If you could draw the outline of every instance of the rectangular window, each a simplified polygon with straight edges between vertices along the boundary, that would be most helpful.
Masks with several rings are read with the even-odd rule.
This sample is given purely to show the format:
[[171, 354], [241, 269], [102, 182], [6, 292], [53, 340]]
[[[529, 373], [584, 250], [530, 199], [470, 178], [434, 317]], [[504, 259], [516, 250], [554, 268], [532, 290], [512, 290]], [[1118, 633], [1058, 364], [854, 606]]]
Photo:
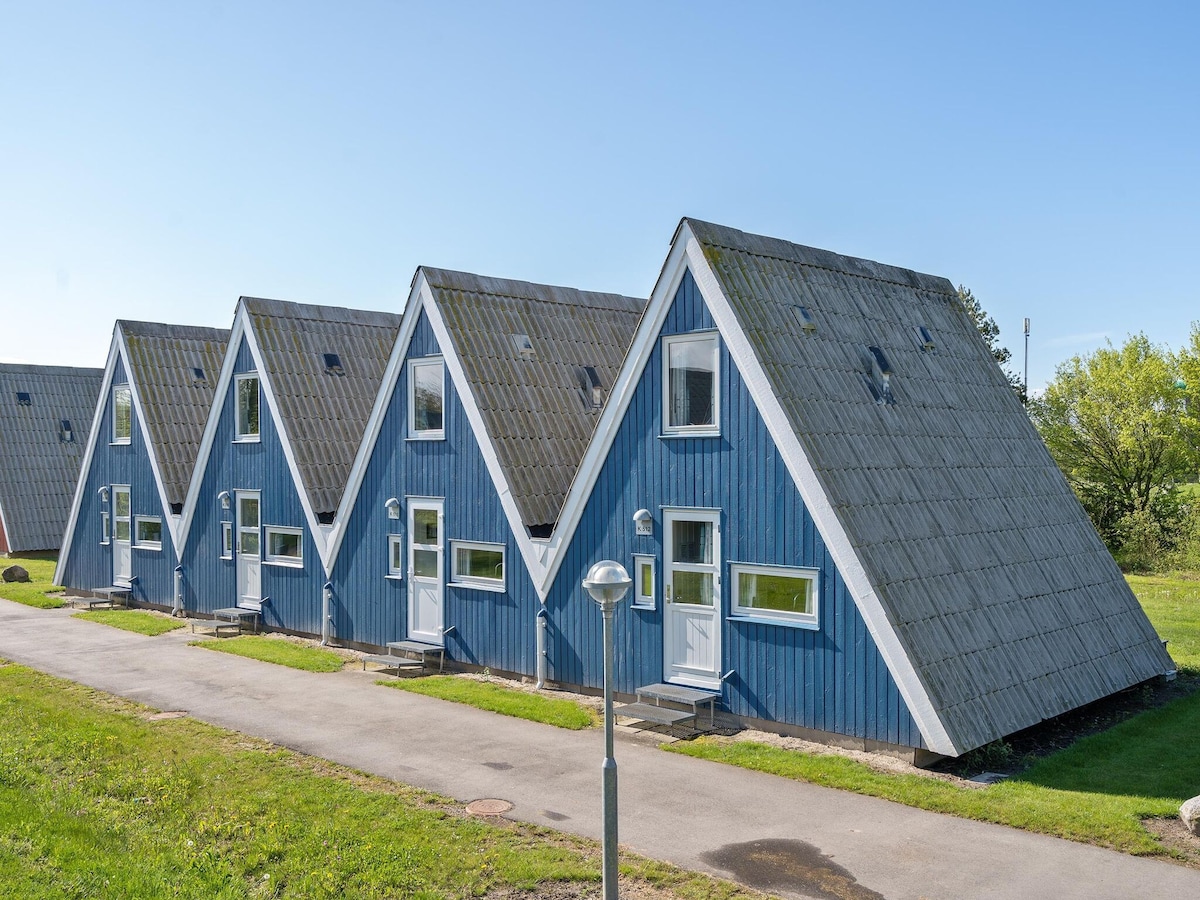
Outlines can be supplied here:
[[414, 360], [409, 363], [409, 437], [421, 439], [444, 439], [443, 403], [444, 385], [444, 365], [440, 358], [425, 360]]
[[120, 542], [129, 543], [131, 538], [131, 513], [130, 490], [129, 486], [113, 485], [112, 487], [115, 539]]
[[265, 562], [270, 563], [290, 565], [302, 565], [302, 529], [273, 526], [266, 526], [265, 531], [266, 551]]
[[258, 441], [260, 432], [260, 400], [259, 377], [254, 373], [236, 376], [237, 417], [236, 424], [236, 441]]
[[137, 546], [144, 549], [161, 550], [162, 546], [162, 528], [161, 517], [137, 516], [134, 519], [134, 530]]
[[132, 428], [132, 411], [131, 390], [128, 385], [117, 385], [113, 389], [112, 443], [117, 444], [127, 444], [131, 442]]
[[678, 335], [663, 337], [664, 377], [664, 432], [676, 434], [718, 434], [718, 339], [716, 334], [709, 333], [701, 335]]
[[655, 557], [647, 555], [633, 555], [633, 570], [634, 592], [632, 603], [633, 607], [654, 609], [655, 605]]
[[221, 523], [221, 558], [226, 559], [232, 559], [234, 546], [233, 541], [233, 523], [226, 521]]
[[106, 510], [100, 513], [101, 521], [101, 544], [109, 544], [111, 535], [110, 527], [110, 515]]
[[814, 569], [733, 563], [730, 568], [733, 581], [732, 612], [735, 617], [768, 618], [796, 625], [814, 628], [818, 626], [817, 595], [818, 570]]
[[455, 541], [452, 541], [452, 583], [496, 590], [505, 590], [505, 549], [503, 545]]
[[388, 554], [388, 577], [402, 577], [404, 570], [404, 546], [403, 535], [389, 534], [387, 538]]

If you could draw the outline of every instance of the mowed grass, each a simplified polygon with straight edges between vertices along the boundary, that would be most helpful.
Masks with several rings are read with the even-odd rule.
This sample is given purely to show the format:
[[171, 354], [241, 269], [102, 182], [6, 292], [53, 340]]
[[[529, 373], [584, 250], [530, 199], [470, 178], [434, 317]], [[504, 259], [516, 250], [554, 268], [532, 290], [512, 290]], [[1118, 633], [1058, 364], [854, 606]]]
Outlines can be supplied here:
[[[520, 823], [467, 818], [453, 801], [183, 718], [153, 720], [147, 708], [21, 667], [0, 664], [0, 841], [0, 880], [3, 896], [34, 900], [86, 898], [233, 900], [237, 898], [436, 898], [498, 895], [584, 884], [596, 892], [600, 879], [599, 848], [592, 842]], [[655, 885], [662, 900], [762, 897], [728, 883], [623, 854], [622, 875], [628, 884]]]
[[63, 597], [49, 597], [46, 592], [59, 592], [61, 588], [53, 584], [53, 578], [56, 561], [56, 556], [43, 556], [32, 558], [0, 559], [0, 571], [12, 565], [20, 565], [28, 571], [31, 580], [27, 583], [9, 582], [0, 581], [0, 597], [30, 606], [45, 609], [52, 609], [64, 606]]
[[73, 614], [73, 618], [81, 619], [149, 636], [157, 636], [183, 627], [184, 623], [144, 611], [104, 609], [85, 611]]
[[191, 641], [190, 645], [249, 658], [311, 672], [321, 672], [325, 673], [338, 671], [343, 667], [345, 660], [337, 654], [327, 650], [280, 639], [256, 635], [243, 635], [231, 638]]
[[[1160, 855], [1167, 851], [1141, 824], [1143, 818], [1176, 816], [1183, 801], [1196, 793], [1200, 759], [1200, 691], [1161, 707], [1143, 712], [1101, 733], [1085, 737], [1063, 751], [1045, 757], [1009, 781], [981, 788], [969, 788], [923, 776], [880, 773], [856, 761], [833, 755], [815, 755], [753, 743], [707, 738], [663, 746], [671, 751], [882, 798], [921, 808], [1106, 846], [1134, 854]], [[1159, 633], [1170, 641], [1169, 649], [1184, 678], [1200, 676], [1200, 583], [1178, 579], [1130, 577], [1130, 582]]]
[[498, 684], [450, 675], [441, 675], [414, 679], [399, 679], [376, 682], [382, 685], [468, 705], [501, 714], [574, 730], [586, 729], [598, 724], [599, 718], [594, 711], [571, 700], [530, 693]]

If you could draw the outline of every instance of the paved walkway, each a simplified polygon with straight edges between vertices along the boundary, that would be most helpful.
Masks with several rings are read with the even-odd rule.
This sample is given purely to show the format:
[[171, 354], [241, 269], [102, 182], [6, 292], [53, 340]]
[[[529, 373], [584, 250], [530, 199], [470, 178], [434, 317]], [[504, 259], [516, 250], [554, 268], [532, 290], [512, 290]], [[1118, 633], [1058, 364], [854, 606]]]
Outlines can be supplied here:
[[[1200, 897], [1200, 871], [1001, 827], [933, 814], [899, 805], [662, 752], [642, 738], [618, 736], [621, 844], [641, 854], [765, 887], [779, 896], [954, 900], [962, 898], [1083, 898], [1087, 900]], [[512, 801], [516, 818], [595, 838], [600, 838], [600, 764], [604, 753], [602, 732], [569, 732], [377, 686], [371, 673], [312, 674], [186, 646], [188, 631], [150, 638], [70, 618], [70, 610], [37, 610], [0, 599], [0, 656], [165, 710], [185, 710], [197, 718], [304, 752], [463, 800], [501, 798]], [[822, 880], [835, 892], [822, 893]]]

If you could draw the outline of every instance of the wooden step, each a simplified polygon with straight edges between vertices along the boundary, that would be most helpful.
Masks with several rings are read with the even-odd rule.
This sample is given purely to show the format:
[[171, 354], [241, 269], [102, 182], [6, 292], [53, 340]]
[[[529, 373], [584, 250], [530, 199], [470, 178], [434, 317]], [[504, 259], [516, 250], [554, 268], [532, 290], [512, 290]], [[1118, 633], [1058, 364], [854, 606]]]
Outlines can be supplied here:
[[614, 709], [614, 715], [665, 725], [674, 725], [689, 720], [695, 720], [695, 713], [690, 711], [682, 710], [642, 703], [632, 703]]

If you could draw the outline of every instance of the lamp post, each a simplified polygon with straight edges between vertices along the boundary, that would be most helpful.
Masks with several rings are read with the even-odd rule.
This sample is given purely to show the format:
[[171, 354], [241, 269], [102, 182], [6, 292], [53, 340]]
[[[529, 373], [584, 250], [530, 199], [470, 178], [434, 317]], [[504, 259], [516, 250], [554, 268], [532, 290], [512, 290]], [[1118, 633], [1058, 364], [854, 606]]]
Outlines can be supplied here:
[[603, 900], [618, 900], [617, 870], [617, 766], [614, 758], [612, 695], [614, 657], [612, 626], [615, 608], [625, 596], [632, 582], [625, 568], [613, 560], [602, 560], [591, 567], [582, 584], [600, 607], [603, 617], [605, 758], [602, 768], [603, 810]]

